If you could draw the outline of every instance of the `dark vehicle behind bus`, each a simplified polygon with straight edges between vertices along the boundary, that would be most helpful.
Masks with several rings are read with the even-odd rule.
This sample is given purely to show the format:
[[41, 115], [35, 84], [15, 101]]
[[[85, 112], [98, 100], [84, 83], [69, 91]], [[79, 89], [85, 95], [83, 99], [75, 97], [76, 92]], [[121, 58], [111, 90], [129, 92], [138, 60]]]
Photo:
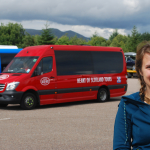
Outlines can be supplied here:
[[124, 53], [126, 61], [127, 71], [128, 78], [130, 78], [137, 75], [136, 72], [135, 67], [135, 63], [136, 53], [132, 52], [126, 52], [128, 53]]

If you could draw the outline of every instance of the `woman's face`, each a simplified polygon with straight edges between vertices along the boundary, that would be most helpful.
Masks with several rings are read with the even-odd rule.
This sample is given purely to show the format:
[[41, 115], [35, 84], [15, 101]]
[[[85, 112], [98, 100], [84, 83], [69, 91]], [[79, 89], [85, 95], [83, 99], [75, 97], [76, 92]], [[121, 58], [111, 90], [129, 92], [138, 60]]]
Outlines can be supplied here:
[[146, 89], [150, 89], [150, 54], [149, 53], [145, 53], [143, 59], [142, 67], [141, 74], [143, 77], [146, 84]]

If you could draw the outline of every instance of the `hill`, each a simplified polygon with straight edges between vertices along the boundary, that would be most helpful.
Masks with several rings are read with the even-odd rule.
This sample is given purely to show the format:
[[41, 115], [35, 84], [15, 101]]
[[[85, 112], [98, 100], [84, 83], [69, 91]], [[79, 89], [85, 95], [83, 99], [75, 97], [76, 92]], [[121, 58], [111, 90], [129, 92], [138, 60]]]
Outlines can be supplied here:
[[[64, 35], [65, 35], [66, 33], [69, 38], [72, 37], [74, 37], [76, 34], [78, 38], [82, 38], [86, 40], [87, 41], [91, 39], [86, 37], [85, 37], [82, 35], [70, 30], [68, 31], [63, 32], [57, 29], [51, 28], [52, 33], [53, 35], [58, 37], [59, 38]], [[42, 30], [29, 29], [25, 29], [25, 31], [29, 33], [31, 35], [41, 35], [42, 31]]]

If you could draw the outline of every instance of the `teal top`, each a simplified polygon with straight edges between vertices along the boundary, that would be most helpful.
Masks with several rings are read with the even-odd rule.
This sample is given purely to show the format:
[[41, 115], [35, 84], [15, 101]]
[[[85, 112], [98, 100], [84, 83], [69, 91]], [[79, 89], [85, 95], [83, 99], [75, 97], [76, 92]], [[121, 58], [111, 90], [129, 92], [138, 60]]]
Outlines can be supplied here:
[[115, 121], [114, 132], [113, 146], [113, 150], [132, 150], [130, 149], [137, 150], [150, 150], [150, 105], [147, 104], [142, 101], [139, 95], [139, 92], [127, 96], [123, 96], [120, 102], [118, 110]]

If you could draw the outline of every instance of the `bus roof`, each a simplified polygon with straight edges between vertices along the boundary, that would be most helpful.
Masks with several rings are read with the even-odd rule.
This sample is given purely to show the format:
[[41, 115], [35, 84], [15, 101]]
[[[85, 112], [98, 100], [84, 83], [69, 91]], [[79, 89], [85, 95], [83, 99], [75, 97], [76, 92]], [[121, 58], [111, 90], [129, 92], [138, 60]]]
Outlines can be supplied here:
[[0, 49], [18, 49], [18, 47], [16, 46], [4, 45], [0, 45]]
[[123, 54], [126, 56], [136, 56], [136, 53], [134, 52], [127, 52]]
[[21, 51], [23, 49], [0, 49], [0, 53], [17, 53]]
[[121, 48], [117, 47], [109, 47], [93, 46], [88, 46], [72, 45], [40, 45], [38, 46], [31, 46], [24, 48], [21, 52], [16, 55], [16, 57], [29, 56], [40, 56], [47, 53], [52, 53], [54, 52], [50, 50], [52, 49], [54, 50], [58, 51], [56, 50], [63, 51], [69, 50], [76, 51], [94, 51], [92, 50], [97, 51], [118, 51], [123, 53], [123, 50]]

